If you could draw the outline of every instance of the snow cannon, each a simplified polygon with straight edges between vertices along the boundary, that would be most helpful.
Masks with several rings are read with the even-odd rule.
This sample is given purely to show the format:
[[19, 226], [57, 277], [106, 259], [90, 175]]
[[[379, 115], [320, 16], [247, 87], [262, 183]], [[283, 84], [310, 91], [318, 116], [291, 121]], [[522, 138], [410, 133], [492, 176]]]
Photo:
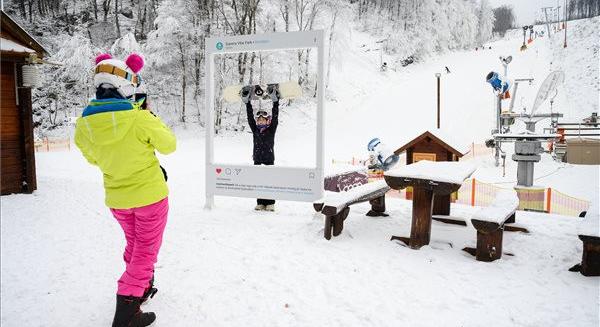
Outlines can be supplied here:
[[367, 148], [368, 146], [368, 151], [371, 152], [375, 150], [375, 149], [381, 142], [379, 138], [374, 138], [369, 142]]
[[510, 87], [510, 83], [501, 79], [498, 73], [493, 71], [489, 73], [488, 73], [486, 77], [486, 82], [488, 82], [492, 87], [494, 91], [500, 95], [502, 99], [506, 99], [510, 98], [510, 94], [509, 91]]
[[386, 145], [382, 143], [379, 138], [374, 138], [369, 142], [367, 147], [369, 151], [370, 155], [370, 161], [369, 169], [381, 169], [384, 171], [386, 171], [393, 167], [399, 160], [399, 156], [390, 151]]

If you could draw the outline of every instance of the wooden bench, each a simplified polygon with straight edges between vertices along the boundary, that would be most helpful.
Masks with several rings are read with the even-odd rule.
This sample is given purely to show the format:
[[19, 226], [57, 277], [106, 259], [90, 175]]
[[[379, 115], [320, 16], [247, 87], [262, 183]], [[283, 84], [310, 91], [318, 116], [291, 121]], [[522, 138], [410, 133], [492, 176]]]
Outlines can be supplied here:
[[519, 202], [517, 194], [514, 190], [500, 190], [497, 194], [492, 204], [476, 212], [471, 219], [472, 224], [477, 231], [477, 242], [476, 249], [466, 248], [465, 251], [476, 255], [476, 260], [481, 261], [490, 262], [501, 258], [502, 254], [502, 245], [504, 226], [506, 222], [514, 221], [516, 209], [518, 208]]
[[579, 264], [572, 268], [571, 271], [577, 271], [586, 276], [600, 276], [600, 214], [598, 208], [598, 197], [596, 196], [586, 214], [578, 229], [578, 237], [583, 243], [583, 251], [581, 264]]
[[325, 217], [324, 237], [329, 241], [332, 236], [339, 236], [343, 229], [343, 223], [349, 213], [350, 206], [359, 203], [369, 201], [372, 209], [366, 214], [371, 217], [380, 216], [388, 216], [385, 212], [385, 194], [391, 189], [384, 180], [374, 182], [361, 185], [353, 188], [345, 192], [328, 192], [322, 200], [313, 203], [313, 206], [317, 212], [321, 212]]

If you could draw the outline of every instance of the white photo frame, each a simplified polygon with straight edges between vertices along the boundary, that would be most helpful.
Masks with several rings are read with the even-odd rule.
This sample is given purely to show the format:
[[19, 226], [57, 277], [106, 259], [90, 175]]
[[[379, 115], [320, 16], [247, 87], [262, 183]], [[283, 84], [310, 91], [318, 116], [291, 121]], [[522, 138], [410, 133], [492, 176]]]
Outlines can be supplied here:
[[[309, 31], [216, 37], [206, 38], [205, 43], [205, 56], [206, 68], [205, 83], [206, 93], [205, 124], [206, 128], [205, 151], [205, 184], [206, 198], [205, 207], [209, 209], [214, 207], [214, 196], [224, 196], [312, 202], [323, 197], [324, 181], [324, 149], [323, 145], [324, 127], [324, 32], [321, 30]], [[306, 48], [317, 48], [317, 90], [316, 135], [316, 161], [314, 167], [287, 167], [246, 165], [219, 163], [214, 161], [214, 125], [215, 117], [214, 110], [215, 98], [214, 59], [216, 55], [231, 53], [303, 49]]]

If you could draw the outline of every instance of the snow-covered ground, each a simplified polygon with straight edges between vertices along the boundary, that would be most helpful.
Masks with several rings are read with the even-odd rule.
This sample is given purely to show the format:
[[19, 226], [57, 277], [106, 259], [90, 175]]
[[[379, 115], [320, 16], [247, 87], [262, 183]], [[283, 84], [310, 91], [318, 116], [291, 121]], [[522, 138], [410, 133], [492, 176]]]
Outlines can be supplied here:
[[[432, 244], [416, 251], [389, 241], [391, 235], [409, 235], [411, 204], [406, 200], [388, 199], [389, 218], [367, 218], [368, 205], [353, 206], [342, 236], [329, 241], [323, 239], [323, 217], [315, 216], [310, 204], [279, 202], [276, 213], [254, 213], [251, 199], [218, 198], [215, 211], [203, 211], [203, 182], [202, 145], [196, 141], [183, 141], [176, 154], [164, 161], [170, 172], [171, 212], [157, 269], [158, 295], [145, 308], [158, 312], [157, 326], [313, 326], [318, 325], [349, 326], [480, 326], [483, 322], [499, 326], [598, 326], [598, 280], [567, 271], [581, 259], [581, 244], [576, 235], [578, 219], [518, 211], [516, 225], [528, 228], [531, 234], [505, 233], [504, 252], [512, 253], [493, 263], [478, 262], [460, 249], [476, 245], [474, 228], [433, 223]], [[74, 152], [38, 154], [39, 190], [33, 195], [15, 195], [2, 198], [2, 326], [87, 326], [108, 325], [113, 314], [115, 282], [124, 266], [119, 257], [124, 243], [120, 229], [103, 205], [103, 193], [99, 174]], [[473, 208], [457, 205], [452, 207], [453, 215], [468, 218], [475, 212]]]
[[[577, 237], [577, 218], [518, 211], [516, 225], [526, 227], [531, 233], [505, 233], [503, 259], [490, 263], [478, 262], [461, 248], [476, 245], [474, 228], [433, 223], [431, 244], [415, 251], [389, 240], [391, 235], [409, 235], [412, 205], [406, 200], [388, 199], [388, 218], [367, 218], [368, 204], [352, 206], [343, 235], [327, 242], [323, 237], [323, 220], [308, 203], [278, 202], [276, 213], [254, 213], [252, 199], [216, 198], [216, 210], [204, 211], [204, 136], [199, 130], [178, 131], [180, 140], [176, 154], [160, 158], [169, 172], [171, 212], [156, 270], [158, 294], [144, 309], [157, 311], [157, 326], [459, 326], [598, 326], [600, 322], [599, 280], [567, 271], [581, 260], [581, 242]], [[120, 254], [124, 245], [121, 229], [104, 206], [101, 173], [87, 164], [76, 149], [66, 152], [37, 153], [38, 191], [31, 195], [14, 195], [1, 197], [1, 325], [6, 326], [109, 326], [113, 314], [116, 280], [124, 268]], [[520, 41], [517, 33], [511, 38], [494, 42], [491, 50], [450, 52], [398, 70], [381, 73], [376, 71], [378, 59], [352, 50], [332, 71], [331, 94], [327, 106], [326, 161], [364, 155], [367, 141], [378, 136], [391, 146], [399, 146], [411, 136], [435, 125], [435, 73], [448, 66], [452, 74], [442, 74], [442, 127], [460, 141], [480, 143], [488, 136], [492, 123], [492, 93], [483, 78], [490, 69], [500, 70], [498, 55], [514, 55], [509, 74], [513, 77], [535, 77], [535, 86], [521, 88], [516, 104], [531, 106], [536, 91], [552, 63], [565, 68], [568, 86], [559, 93], [555, 107], [576, 120], [598, 108], [597, 81], [576, 78], [570, 70], [578, 68], [578, 52], [559, 56], [553, 43], [537, 40], [527, 52], [518, 52]], [[547, 155], [536, 168], [536, 184], [555, 187], [568, 194], [588, 198], [598, 187], [598, 166], [580, 166], [554, 163]], [[293, 122], [300, 114], [283, 111], [276, 151], [282, 162], [304, 160], [291, 157], [295, 150], [310, 148], [312, 144], [287, 131], [307, 127]], [[511, 185], [515, 179], [515, 166], [509, 159], [505, 178], [488, 156], [472, 160], [480, 167], [474, 175], [480, 180]], [[228, 160], [249, 160], [248, 134], [220, 136], [217, 141]], [[597, 33], [591, 28], [599, 23], [599, 18], [569, 24], [570, 31], [585, 31], [570, 37], [573, 47], [597, 46]], [[453, 204], [451, 215], [468, 219], [477, 209]], [[357, 32], [344, 35], [349, 47], [359, 47], [366, 36]], [[597, 61], [597, 57], [585, 58], [585, 63]]]

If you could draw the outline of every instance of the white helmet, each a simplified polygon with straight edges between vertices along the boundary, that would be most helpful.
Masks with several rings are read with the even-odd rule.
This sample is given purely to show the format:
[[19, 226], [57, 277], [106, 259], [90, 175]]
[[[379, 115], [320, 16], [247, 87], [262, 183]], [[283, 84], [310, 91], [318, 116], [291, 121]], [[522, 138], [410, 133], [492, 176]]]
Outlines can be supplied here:
[[117, 59], [113, 59], [109, 54], [100, 54], [96, 59], [94, 82], [95, 87], [97, 88], [104, 84], [108, 84], [116, 88], [119, 93], [125, 98], [129, 98], [135, 94], [137, 89], [142, 83], [141, 77], [137, 74], [143, 66], [143, 60], [141, 56], [136, 54], [132, 54], [127, 58], [125, 62]]

